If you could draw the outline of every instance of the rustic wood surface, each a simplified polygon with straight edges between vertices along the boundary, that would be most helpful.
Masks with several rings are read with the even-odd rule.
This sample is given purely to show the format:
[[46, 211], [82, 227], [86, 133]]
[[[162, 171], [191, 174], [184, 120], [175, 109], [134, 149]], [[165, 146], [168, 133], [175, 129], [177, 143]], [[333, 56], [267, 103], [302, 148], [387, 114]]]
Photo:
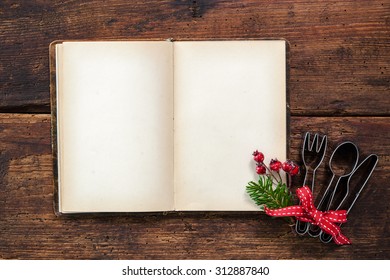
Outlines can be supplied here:
[[[390, 259], [389, 204], [390, 152], [390, 1], [209, 1], [204, 0], [148, 1], [51, 1], [38, 0], [34, 1], [0, 1], [0, 258], [9, 259], [281, 259]], [[161, 38], [189, 39], [226, 38], [286, 38], [290, 44], [290, 80], [289, 87], [291, 111], [291, 158], [301, 162], [299, 152], [304, 131], [317, 131], [329, 135], [332, 147], [344, 140], [351, 140], [357, 143], [362, 154], [377, 153], [380, 157], [378, 166], [342, 231], [352, 239], [353, 245], [340, 247], [332, 244], [325, 245], [313, 238], [296, 236], [282, 220], [269, 218], [260, 213], [179, 213], [144, 215], [129, 214], [98, 216], [85, 215], [56, 217], [53, 211], [53, 174], [51, 150], [48, 46], [51, 41], [61, 39], [138, 39]], [[326, 185], [326, 167], [320, 171], [320, 180]], [[303, 178], [296, 178], [295, 183], [299, 184]]]

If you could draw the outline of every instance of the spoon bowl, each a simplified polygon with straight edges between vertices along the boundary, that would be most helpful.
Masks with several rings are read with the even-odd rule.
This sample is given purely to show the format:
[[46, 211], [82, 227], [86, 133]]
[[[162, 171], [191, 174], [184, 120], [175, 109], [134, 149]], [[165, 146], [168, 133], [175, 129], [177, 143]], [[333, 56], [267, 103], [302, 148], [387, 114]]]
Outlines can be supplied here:
[[353, 143], [348, 141], [341, 144], [336, 148], [331, 157], [329, 161], [329, 165], [330, 169], [334, 176], [341, 177], [350, 175], [355, 168], [359, 158], [359, 154], [357, 146]]

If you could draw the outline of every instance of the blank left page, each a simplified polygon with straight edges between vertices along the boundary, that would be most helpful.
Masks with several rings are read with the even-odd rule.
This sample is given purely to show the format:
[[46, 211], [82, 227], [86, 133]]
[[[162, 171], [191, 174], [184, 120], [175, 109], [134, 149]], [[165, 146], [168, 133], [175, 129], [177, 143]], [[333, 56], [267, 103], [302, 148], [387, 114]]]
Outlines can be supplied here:
[[115, 212], [164, 211], [173, 209], [173, 93], [172, 44], [168, 42], [141, 42], [65, 42], [57, 47], [57, 71], [58, 75], [57, 108], [59, 160], [59, 178], [60, 212]]

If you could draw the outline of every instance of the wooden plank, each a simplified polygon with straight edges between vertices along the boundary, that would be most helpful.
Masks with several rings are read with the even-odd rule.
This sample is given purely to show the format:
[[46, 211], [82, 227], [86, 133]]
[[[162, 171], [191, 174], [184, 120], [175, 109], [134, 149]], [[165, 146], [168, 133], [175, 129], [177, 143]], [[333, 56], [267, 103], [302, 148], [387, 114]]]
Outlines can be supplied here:
[[[305, 131], [318, 131], [329, 136], [331, 149], [337, 143], [344, 140], [354, 140], [359, 147], [362, 155], [377, 153], [381, 159], [373, 176], [355, 208], [351, 213], [348, 223], [343, 227], [343, 231], [352, 241], [354, 245], [341, 247], [331, 244], [325, 245], [313, 238], [296, 236], [283, 220], [270, 218], [261, 213], [178, 213], [141, 215], [131, 214], [98, 216], [88, 215], [56, 217], [53, 210], [53, 189], [52, 162], [50, 142], [50, 115], [46, 114], [35, 115], [29, 114], [0, 114], [0, 258], [45, 259], [304, 259], [390, 259], [389, 226], [387, 222], [390, 212], [387, 199], [389, 195], [388, 183], [390, 171], [389, 151], [390, 147], [390, 117], [315, 117], [292, 117], [291, 122], [291, 158], [300, 162], [299, 150], [302, 144], [302, 136]], [[297, 185], [301, 184], [302, 176], [294, 180]], [[321, 180], [325, 180], [322, 174]]]
[[91, 40], [104, 39], [138, 39], [161, 38], [188, 39], [226, 38], [233, 39], [282, 37], [288, 40], [291, 46], [291, 75], [290, 79], [291, 111], [295, 115], [389, 115], [390, 61], [390, 21], [388, 16], [390, 9], [390, 1], [366, 1], [362, 0], [336, 1], [270, 1], [265, 4], [260, 4], [255, 0], [237, 1], [178, 0], [174, 1], [126, 1], [120, 0], [107, 2], [95, 0], [79, 1], [26, 1], [19, 3], [3, 0], [0, 5], [0, 112], [50, 112], [49, 88], [48, 45], [52, 40], [81, 39]]

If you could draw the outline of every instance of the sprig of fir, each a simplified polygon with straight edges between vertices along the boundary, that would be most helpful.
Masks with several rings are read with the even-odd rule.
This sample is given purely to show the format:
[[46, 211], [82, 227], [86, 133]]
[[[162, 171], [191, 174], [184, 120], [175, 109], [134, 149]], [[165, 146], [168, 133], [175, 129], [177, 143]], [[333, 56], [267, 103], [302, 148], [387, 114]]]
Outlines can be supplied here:
[[288, 206], [293, 205], [293, 197], [290, 191], [287, 187], [285, 183], [278, 182], [275, 187], [273, 180], [268, 176], [259, 176], [258, 182], [250, 181], [246, 187], [247, 192], [251, 198], [256, 204], [260, 206], [260, 210], [264, 211], [264, 205], [271, 209], [283, 208]]
[[293, 162], [289, 160], [283, 163], [282, 163], [276, 159], [271, 160], [268, 167], [264, 162], [264, 155], [256, 150], [253, 154], [254, 159], [256, 163], [256, 171], [259, 176], [258, 182], [250, 181], [246, 187], [246, 191], [255, 203], [260, 206], [260, 210], [264, 211], [264, 205], [271, 209], [274, 209], [286, 207], [293, 205], [293, 196], [288, 186], [284, 183], [279, 171], [283, 170], [290, 178], [289, 182], [291, 182], [291, 176], [297, 175], [299, 172], [299, 167]]

